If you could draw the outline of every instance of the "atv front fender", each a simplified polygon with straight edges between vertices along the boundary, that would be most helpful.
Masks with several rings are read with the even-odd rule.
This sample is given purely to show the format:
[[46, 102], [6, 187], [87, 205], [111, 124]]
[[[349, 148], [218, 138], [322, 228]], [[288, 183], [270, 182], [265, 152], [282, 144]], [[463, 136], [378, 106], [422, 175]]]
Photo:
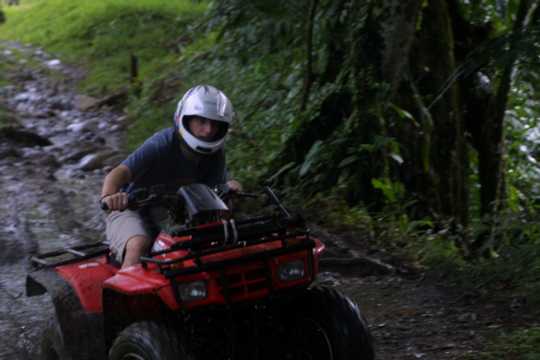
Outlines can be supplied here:
[[51, 297], [56, 311], [56, 317], [59, 323], [67, 353], [71, 359], [89, 360], [106, 358], [103, 331], [103, 316], [99, 313], [89, 313], [84, 310], [72, 287], [50, 267], [32, 272], [26, 277], [26, 292], [27, 296], [43, 295], [46, 291]]

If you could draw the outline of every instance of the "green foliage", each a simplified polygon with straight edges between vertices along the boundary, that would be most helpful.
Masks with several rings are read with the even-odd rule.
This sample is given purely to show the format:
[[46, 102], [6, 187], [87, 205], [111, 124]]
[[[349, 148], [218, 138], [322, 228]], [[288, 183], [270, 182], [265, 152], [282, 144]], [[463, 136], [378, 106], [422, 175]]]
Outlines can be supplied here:
[[[509, 190], [508, 204], [513, 211], [526, 211], [535, 205], [540, 196], [540, 189], [538, 185], [540, 180], [540, 155], [539, 140], [540, 134], [539, 129], [540, 123], [537, 115], [540, 111], [540, 102], [537, 91], [534, 87], [534, 83], [524, 81], [515, 84], [510, 94], [509, 105], [510, 109], [507, 113], [507, 119], [506, 126], [508, 155], [507, 166], [507, 178]], [[540, 76], [540, 72], [530, 69], [525, 69], [520, 77], [536, 79]]]
[[540, 358], [540, 327], [532, 327], [527, 329], [522, 329], [511, 331], [505, 331], [495, 338], [489, 341], [487, 350], [482, 353], [475, 356], [475, 360], [491, 360], [500, 359], [502, 354], [504, 354], [504, 358], [512, 359], [533, 360]]
[[372, 178], [372, 184], [374, 188], [380, 190], [383, 194], [386, 200], [391, 204], [403, 199], [404, 193], [405, 195], [405, 190], [402, 183], [395, 182], [388, 178]]
[[314, 143], [313, 144], [311, 148], [305, 157], [305, 159], [299, 170], [299, 176], [302, 177], [306, 175], [309, 171], [316, 159], [320, 152], [322, 146], [322, 141], [319, 140]]
[[[455, 242], [449, 242], [445, 231], [421, 239], [426, 240], [416, 252], [422, 257], [421, 261], [428, 265], [445, 272], [445, 276], [447, 284], [456, 286], [462, 289], [477, 292], [481, 289], [484, 294], [493, 296], [501, 287], [509, 292], [526, 297], [527, 302], [532, 308], [536, 308], [540, 303], [540, 223], [531, 219], [520, 217], [513, 218], [506, 215], [497, 232], [497, 236], [504, 239], [504, 246], [501, 246], [497, 257], [493, 258], [464, 260], [460, 248], [454, 246], [460, 238], [455, 238]], [[438, 240], [446, 238], [443, 243]]]
[[[276, 154], [283, 142], [293, 130], [297, 119], [297, 111], [301, 86], [301, 68], [298, 61], [300, 51], [285, 38], [298, 32], [285, 27], [285, 22], [281, 17], [283, 13], [298, 6], [295, 2], [282, 2], [286, 8], [274, 7], [270, 15], [260, 11], [266, 11], [264, 2], [232, 2], [215, 2], [204, 22], [209, 25], [209, 32], [195, 34], [195, 41], [183, 51], [179, 60], [182, 68], [188, 76], [190, 83], [210, 83], [224, 90], [229, 96], [234, 104], [237, 115], [227, 146], [230, 167], [234, 176], [250, 185], [267, 171], [267, 165]], [[285, 19], [290, 19], [290, 13]]]
[[90, 72], [82, 85], [84, 90], [97, 94], [118, 89], [128, 83], [130, 75], [130, 55], [134, 54], [139, 58], [141, 79], [152, 78], [162, 63], [171, 61], [176, 50], [176, 42], [187, 23], [203, 13], [206, 7], [204, 2], [194, 3], [187, 0], [174, 2], [149, 0], [113, 0], [89, 2], [74, 2], [65, 0], [30, 1], [21, 6], [6, 9], [8, 21], [1, 27], [0, 38], [7, 39], [14, 39], [47, 47], [49, 51], [55, 52], [70, 62], [81, 62]]

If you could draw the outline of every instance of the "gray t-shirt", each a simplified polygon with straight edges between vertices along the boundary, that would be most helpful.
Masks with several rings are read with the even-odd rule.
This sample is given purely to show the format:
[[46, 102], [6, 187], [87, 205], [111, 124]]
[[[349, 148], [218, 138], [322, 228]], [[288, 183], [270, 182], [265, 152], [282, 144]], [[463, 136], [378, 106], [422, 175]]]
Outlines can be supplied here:
[[122, 189], [127, 192], [131, 192], [135, 189], [157, 185], [164, 185], [168, 191], [176, 191], [180, 186], [193, 183], [202, 183], [212, 187], [226, 182], [227, 176], [225, 165], [225, 156], [223, 150], [210, 155], [201, 155], [189, 154], [187, 149], [181, 149], [181, 142], [176, 128], [167, 128], [156, 133], [148, 139], [121, 163], [129, 168], [132, 174], [132, 182]]

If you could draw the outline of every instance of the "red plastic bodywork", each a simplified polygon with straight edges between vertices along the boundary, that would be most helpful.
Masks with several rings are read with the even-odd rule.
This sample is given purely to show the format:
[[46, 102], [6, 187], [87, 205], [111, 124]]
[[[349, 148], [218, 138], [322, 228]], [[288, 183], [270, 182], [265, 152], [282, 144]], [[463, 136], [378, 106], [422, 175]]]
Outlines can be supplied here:
[[[102, 313], [102, 297], [103, 289], [109, 289], [122, 294], [133, 296], [145, 294], [156, 294], [171, 310], [186, 309], [212, 304], [256, 300], [266, 297], [272, 291], [306, 285], [312, 282], [319, 269], [319, 256], [325, 246], [317, 239], [312, 238], [316, 244], [314, 248], [274, 256], [268, 259], [258, 259], [227, 266], [221, 271], [203, 271], [187, 275], [180, 275], [175, 278], [176, 283], [181, 283], [202, 280], [207, 283], [208, 295], [204, 300], [181, 303], [177, 300], [170, 280], [160, 273], [157, 265], [149, 264], [145, 267], [137, 265], [121, 270], [108, 263], [105, 256], [56, 267], [57, 272], [72, 286], [85, 310], [94, 313]], [[246, 256], [279, 248], [284, 245], [280, 239], [270, 242], [228, 250], [200, 257], [202, 264], [233, 259], [240, 259]], [[277, 270], [281, 263], [299, 259], [304, 260], [306, 275], [302, 279], [286, 282], [279, 281]], [[156, 241], [161, 242], [164, 247], [168, 247], [174, 243], [189, 240], [190, 237], [171, 237], [165, 234], [160, 234]], [[173, 259], [188, 255], [186, 249], [157, 256], [158, 259]], [[169, 266], [172, 268], [181, 269], [196, 267], [195, 261], [190, 259]], [[229, 284], [227, 300], [219, 281], [224, 275]], [[291, 244], [304, 241], [304, 236], [287, 240]], [[271, 272], [271, 284], [268, 283], [268, 268]]]
[[101, 256], [96, 258], [90, 259], [75, 263], [56, 267], [57, 273], [69, 283], [77, 295], [84, 309], [89, 312], [98, 313], [102, 313], [102, 291], [103, 283], [108, 279], [114, 276], [118, 269], [107, 263], [106, 256]]

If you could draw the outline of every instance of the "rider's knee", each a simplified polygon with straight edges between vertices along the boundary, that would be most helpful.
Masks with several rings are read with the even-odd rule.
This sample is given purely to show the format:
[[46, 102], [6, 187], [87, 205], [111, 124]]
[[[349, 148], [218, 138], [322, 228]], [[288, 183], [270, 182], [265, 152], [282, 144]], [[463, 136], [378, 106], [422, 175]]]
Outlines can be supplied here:
[[126, 247], [126, 251], [132, 252], [136, 252], [141, 254], [148, 250], [148, 249], [150, 245], [150, 239], [146, 236], [141, 235], [137, 235], [130, 238], [127, 242]]

